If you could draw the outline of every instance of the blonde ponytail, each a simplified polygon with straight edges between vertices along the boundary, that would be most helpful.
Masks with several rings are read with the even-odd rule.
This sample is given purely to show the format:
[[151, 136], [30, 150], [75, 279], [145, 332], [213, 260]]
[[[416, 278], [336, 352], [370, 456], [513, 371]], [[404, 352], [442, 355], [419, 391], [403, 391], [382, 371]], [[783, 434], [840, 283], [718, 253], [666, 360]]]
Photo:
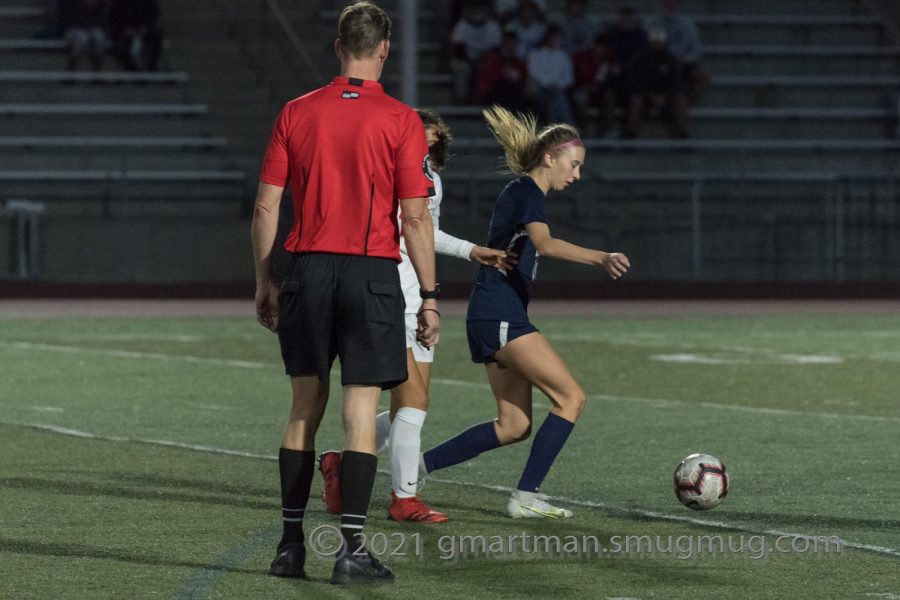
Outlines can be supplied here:
[[507, 165], [510, 171], [517, 175], [526, 175], [541, 164], [545, 152], [553, 152], [558, 145], [579, 139], [579, 133], [575, 128], [567, 124], [551, 124], [538, 131], [535, 117], [530, 114], [516, 115], [501, 106], [495, 105], [481, 111], [493, 134], [503, 148]]
[[507, 166], [512, 173], [523, 176], [529, 172], [537, 139], [537, 130], [535, 117], [529, 114], [518, 117], [508, 110], [496, 105], [481, 111], [495, 137], [500, 143], [504, 150]]

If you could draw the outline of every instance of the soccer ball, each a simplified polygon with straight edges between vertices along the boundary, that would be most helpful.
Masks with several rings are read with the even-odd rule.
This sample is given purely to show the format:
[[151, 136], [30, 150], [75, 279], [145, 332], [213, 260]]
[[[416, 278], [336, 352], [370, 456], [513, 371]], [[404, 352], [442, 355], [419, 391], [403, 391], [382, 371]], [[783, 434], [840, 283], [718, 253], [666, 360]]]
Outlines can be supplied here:
[[689, 508], [696, 510], [709, 510], [716, 506], [726, 497], [729, 486], [729, 481], [725, 465], [715, 457], [707, 454], [695, 453], [684, 458], [677, 467], [674, 474], [674, 481], [675, 493], [679, 501]]

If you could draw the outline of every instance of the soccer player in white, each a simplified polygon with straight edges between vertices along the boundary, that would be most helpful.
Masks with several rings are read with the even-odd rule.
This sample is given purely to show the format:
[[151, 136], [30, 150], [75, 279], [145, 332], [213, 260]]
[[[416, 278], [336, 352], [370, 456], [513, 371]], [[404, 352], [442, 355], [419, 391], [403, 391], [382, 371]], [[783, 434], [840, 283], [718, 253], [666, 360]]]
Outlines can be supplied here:
[[[390, 448], [392, 479], [392, 498], [388, 517], [396, 521], [447, 522], [447, 516], [430, 508], [417, 497], [417, 486], [419, 472], [421, 433], [428, 407], [431, 367], [434, 357], [434, 349], [422, 345], [418, 339], [418, 313], [422, 304], [418, 280], [407, 255], [405, 241], [401, 236], [400, 244], [402, 261], [399, 266], [401, 284], [406, 302], [407, 360], [409, 379], [391, 390], [391, 410], [378, 414], [376, 424], [376, 447], [379, 453]], [[423, 122], [430, 153], [430, 165], [423, 165], [434, 184], [435, 195], [429, 197], [429, 208], [435, 228], [435, 252], [504, 269], [510, 268], [512, 258], [504, 251], [483, 247], [447, 234], [439, 229], [440, 207], [443, 195], [442, 183], [438, 173], [444, 166], [448, 146], [452, 138], [448, 127], [438, 115], [430, 111], [419, 109], [418, 113]], [[323, 497], [329, 512], [340, 513], [341, 505], [337, 483], [340, 466], [340, 452], [324, 452], [320, 458], [320, 465], [325, 481]]]

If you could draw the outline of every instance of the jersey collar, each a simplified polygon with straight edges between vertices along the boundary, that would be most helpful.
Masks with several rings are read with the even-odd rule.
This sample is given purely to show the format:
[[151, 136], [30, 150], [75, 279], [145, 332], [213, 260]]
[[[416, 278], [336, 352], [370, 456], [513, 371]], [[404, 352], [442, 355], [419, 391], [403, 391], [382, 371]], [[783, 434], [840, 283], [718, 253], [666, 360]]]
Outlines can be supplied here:
[[367, 89], [373, 89], [379, 91], [383, 91], [381, 84], [377, 81], [346, 77], [344, 76], [337, 76], [331, 81], [332, 85], [348, 85], [360, 87]]

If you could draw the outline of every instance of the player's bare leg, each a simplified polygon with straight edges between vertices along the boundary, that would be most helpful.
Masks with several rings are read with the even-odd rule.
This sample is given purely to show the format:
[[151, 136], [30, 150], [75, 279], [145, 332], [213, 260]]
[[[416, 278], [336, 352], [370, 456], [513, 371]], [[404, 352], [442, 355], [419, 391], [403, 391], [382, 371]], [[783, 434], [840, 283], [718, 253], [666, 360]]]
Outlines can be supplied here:
[[529, 383], [540, 389], [550, 400], [554, 406], [550, 412], [572, 422], [576, 421], [585, 406], [585, 394], [570, 372], [567, 366], [544, 336], [537, 332], [532, 332], [510, 342], [503, 348], [496, 352], [494, 356], [499, 363], [512, 369]]
[[[430, 378], [430, 363], [416, 363], [412, 349], [407, 349], [407, 366], [409, 375], [407, 381], [391, 390], [391, 421], [388, 446], [391, 457], [392, 483], [392, 500], [388, 513], [390, 519], [400, 521], [412, 521], [428, 523], [446, 522], [449, 518], [444, 514], [433, 510], [421, 501], [417, 496], [421, 443], [421, 433], [428, 407], [428, 382]], [[382, 413], [379, 417], [382, 421], [386, 416]], [[424, 369], [427, 379], [421, 375]]]
[[516, 370], [497, 363], [487, 363], [485, 367], [490, 386], [497, 404], [498, 416], [494, 423], [496, 434], [500, 445], [506, 445], [525, 440], [530, 436], [532, 423], [532, 385]]
[[[390, 410], [378, 413], [376, 420], [376, 450], [379, 455], [389, 448], [391, 424], [395, 417], [398, 410], [404, 405], [406, 393], [401, 388], [405, 387], [405, 383], [391, 390]], [[418, 372], [425, 386], [430, 394], [430, 380], [432, 363], [415, 361], [414, 356], [410, 358], [410, 352], [408, 348], [407, 362], [408, 372], [412, 373], [414, 369]], [[424, 408], [412, 406], [427, 411], [427, 404]]]
[[585, 405], [585, 395], [563, 362], [546, 339], [539, 333], [533, 332], [513, 340], [494, 355], [498, 361], [539, 389], [551, 400], [553, 407], [533, 439], [530, 455], [516, 489], [509, 501], [507, 508], [508, 514], [514, 518], [566, 518], [574, 515], [571, 511], [551, 505], [538, 493], [538, 489], [565, 443]]

